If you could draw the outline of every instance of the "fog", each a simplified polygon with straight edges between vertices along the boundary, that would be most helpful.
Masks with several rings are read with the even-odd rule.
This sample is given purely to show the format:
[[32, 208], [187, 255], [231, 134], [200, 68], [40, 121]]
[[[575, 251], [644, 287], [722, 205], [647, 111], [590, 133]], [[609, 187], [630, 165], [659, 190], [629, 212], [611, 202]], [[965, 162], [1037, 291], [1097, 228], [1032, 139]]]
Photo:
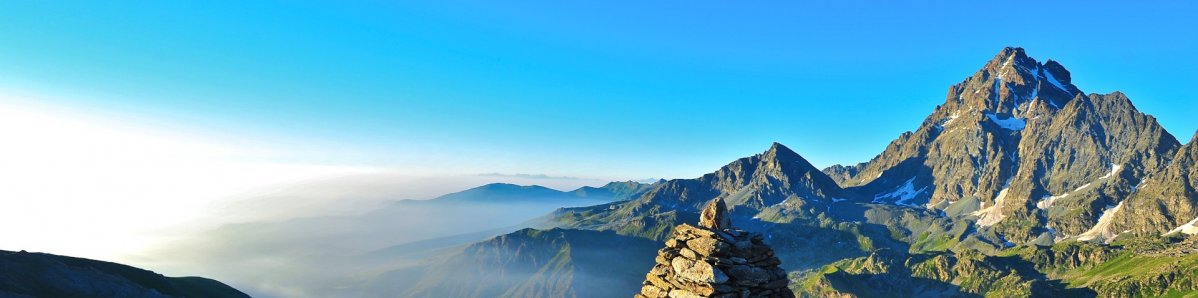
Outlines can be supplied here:
[[598, 185], [604, 182], [575, 179], [552, 179], [492, 175], [478, 176], [415, 177], [392, 174], [372, 174], [347, 176], [304, 183], [257, 193], [211, 207], [210, 215], [198, 221], [163, 230], [161, 242], [142, 254], [136, 265], [172, 275], [197, 275], [218, 279], [257, 297], [319, 297], [323, 293], [351, 286], [356, 279], [419, 264], [423, 259], [448, 249], [519, 229], [519, 224], [560, 207], [594, 205], [602, 201], [578, 199], [517, 202], [483, 203], [430, 201], [426, 199], [496, 181], [525, 184], [551, 184], [568, 189], [583, 182]]

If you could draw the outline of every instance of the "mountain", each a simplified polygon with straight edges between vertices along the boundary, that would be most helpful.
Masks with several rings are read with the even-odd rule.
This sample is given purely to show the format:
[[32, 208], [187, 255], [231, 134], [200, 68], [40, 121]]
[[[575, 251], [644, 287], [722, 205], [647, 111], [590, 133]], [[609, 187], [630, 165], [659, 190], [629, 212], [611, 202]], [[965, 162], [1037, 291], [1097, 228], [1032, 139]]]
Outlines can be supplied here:
[[695, 179], [680, 179], [670, 180], [632, 200], [590, 207], [568, 208], [556, 211], [550, 224], [573, 228], [618, 231], [622, 234], [663, 240], [670, 228], [684, 221], [694, 221], [701, 207], [709, 201], [718, 198], [724, 199], [730, 207], [730, 212], [739, 217], [751, 217], [763, 212], [782, 212], [805, 216], [813, 216], [848, 195], [834, 181], [799, 155], [782, 144], [774, 143], [769, 149], [760, 154], [736, 160], [714, 172]]
[[488, 202], [493, 203], [508, 203], [553, 201], [588, 200], [599, 202], [605, 202], [625, 200], [645, 192], [656, 185], [629, 181], [612, 182], [600, 187], [584, 186], [569, 192], [560, 191], [536, 185], [525, 186], [503, 183], [493, 183], [450, 194], [444, 195], [428, 201], [430, 202], [447, 203], [473, 202], [478, 203]]
[[536, 185], [526, 186], [502, 183], [493, 183], [450, 194], [444, 195], [431, 200], [429, 202], [446, 203], [469, 202], [487, 202], [491, 203], [500, 202], [506, 203], [532, 201], [544, 201], [568, 198], [572, 196], [564, 192]]
[[219, 274], [255, 287], [245, 289], [257, 296], [346, 296], [345, 284], [360, 284], [373, 273], [398, 270], [418, 265], [421, 260], [459, 246], [480, 241], [518, 229], [529, 219], [563, 207], [584, 206], [623, 200], [651, 189], [655, 185], [632, 182], [613, 182], [601, 187], [589, 187], [567, 192], [536, 186], [521, 186], [509, 184], [490, 184], [426, 200], [403, 200], [390, 202], [379, 208], [361, 214], [294, 218], [285, 220], [246, 222], [226, 224], [161, 249], [155, 254], [175, 256], [190, 263], [179, 265], [197, 268], [211, 268]]
[[652, 188], [665, 182], [665, 180], [658, 180], [651, 183], [642, 183], [633, 181], [611, 182], [601, 187], [597, 187], [584, 186], [570, 192], [575, 196], [585, 198], [599, 198], [611, 201], [620, 201], [634, 198], [646, 192]]
[[200, 277], [168, 277], [149, 271], [121, 264], [41, 253], [0, 251], [0, 296], [9, 297], [250, 297], [245, 294], [218, 281]]
[[626, 260], [653, 259], [657, 244], [645, 239], [623, 236], [610, 232], [562, 229], [540, 230], [525, 229], [453, 250], [434, 259], [427, 265], [383, 274], [371, 288], [383, 293], [399, 293], [403, 297], [608, 297], [631, 296], [640, 285], [640, 274], [648, 268], [643, 264]]
[[[728, 203], [730, 216], [749, 231], [762, 233], [788, 272], [799, 296], [896, 297], [956, 296], [1134, 296], [1198, 295], [1192, 270], [1198, 270], [1198, 239], [1186, 236], [1198, 233], [1198, 174], [1198, 145], [1195, 140], [1183, 146], [1152, 117], [1138, 110], [1124, 93], [1086, 94], [1072, 83], [1072, 74], [1056, 61], [1038, 62], [1019, 48], [1005, 48], [972, 75], [950, 87], [944, 103], [937, 106], [916, 130], [902, 134], [869, 162], [816, 169], [802, 157], [777, 142], [763, 153], [737, 160], [699, 178], [668, 180], [630, 199], [585, 207], [561, 208], [539, 219], [536, 227], [550, 230], [597, 231], [607, 236], [663, 242], [679, 223], [698, 220], [698, 207], [720, 198]], [[532, 293], [566, 296], [560, 284], [583, 285], [588, 281], [567, 275], [555, 275], [556, 283], [545, 282], [549, 270], [537, 275], [488, 285], [491, 290], [509, 294], [536, 288]], [[561, 246], [526, 236], [540, 231], [524, 230], [477, 244], [500, 242], [519, 251], [559, 251]], [[487, 258], [511, 260], [506, 266], [541, 268], [549, 262], [487, 254]], [[576, 242], [570, 248], [611, 251], [622, 247], [602, 242]], [[431, 284], [465, 287], [470, 284], [445, 278], [430, 278]], [[554, 266], [604, 266], [578, 258]], [[476, 257], [464, 250], [449, 258], [461, 261]], [[612, 293], [635, 292], [636, 286], [630, 287]], [[444, 263], [429, 263], [428, 268], [446, 267]], [[639, 261], [648, 266], [654, 262], [648, 257]], [[879, 292], [883, 288], [907, 290]]]
[[[992, 230], [1007, 240], [1023, 244], [1043, 237], [1053, 241], [1070, 238], [1091, 238], [1082, 235], [1096, 225], [1103, 212], [1118, 204], [1149, 173], [1159, 171], [1168, 163], [1180, 145], [1154, 118], [1139, 112], [1123, 93], [1084, 95], [1071, 81], [1071, 74], [1060, 64], [1051, 60], [1041, 63], [1029, 57], [1019, 48], [1005, 48], [971, 76], [949, 88], [945, 103], [937, 106], [916, 131], [903, 134], [869, 162], [849, 167], [831, 167], [828, 171], [840, 175], [846, 189], [867, 195], [862, 199], [880, 203], [900, 203], [916, 208], [951, 211], [964, 217], [974, 217], [979, 228]], [[905, 202], [898, 202], [900, 192], [907, 196]]]

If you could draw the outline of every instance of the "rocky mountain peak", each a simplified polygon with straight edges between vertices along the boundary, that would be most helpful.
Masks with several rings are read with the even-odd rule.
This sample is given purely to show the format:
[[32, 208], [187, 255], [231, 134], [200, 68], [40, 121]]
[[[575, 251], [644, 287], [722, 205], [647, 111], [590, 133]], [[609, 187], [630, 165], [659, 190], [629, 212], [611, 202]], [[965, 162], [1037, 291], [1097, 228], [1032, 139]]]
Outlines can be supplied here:
[[796, 152], [785, 146], [775, 141], [768, 150], [759, 155], [762, 165], [769, 169], [778, 170], [787, 174], [804, 173], [813, 170], [819, 171], [812, 164]]
[[961, 115], [975, 112], [979, 114], [1003, 116], [1012, 115], [1022, 118], [1034, 117], [1035, 113], [1058, 110], [1075, 97], [1082, 92], [1071, 83], [1071, 75], [1063, 66], [1052, 60], [1042, 63], [1027, 55], [1021, 47], [1005, 47], [970, 77], [951, 88], [943, 114]]

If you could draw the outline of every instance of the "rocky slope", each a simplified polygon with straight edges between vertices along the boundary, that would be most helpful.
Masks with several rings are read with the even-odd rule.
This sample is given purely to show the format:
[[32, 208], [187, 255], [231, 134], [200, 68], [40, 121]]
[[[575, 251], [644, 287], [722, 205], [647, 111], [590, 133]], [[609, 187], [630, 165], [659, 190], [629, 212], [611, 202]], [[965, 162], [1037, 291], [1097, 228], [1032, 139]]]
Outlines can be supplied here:
[[199, 277], [168, 277], [149, 271], [115, 263], [39, 253], [0, 251], [0, 296], [5, 297], [250, 297], [243, 293], [218, 281]]
[[378, 293], [390, 292], [389, 296], [399, 293], [401, 297], [607, 297], [630, 296], [639, 286], [639, 275], [646, 266], [629, 260], [651, 260], [656, 244], [644, 239], [621, 236], [611, 232], [558, 229], [544, 230], [525, 229], [457, 249], [432, 260], [423, 266], [385, 273], [371, 288]]
[[1113, 213], [1109, 226], [1099, 228], [1098, 232], [1110, 235], [1126, 232], [1136, 236], [1169, 235], [1189, 235], [1198, 234], [1198, 193], [1195, 189], [1198, 185], [1198, 133], [1194, 138], [1177, 152], [1170, 164], [1161, 171], [1154, 173], [1145, 180], [1123, 204], [1117, 213]]

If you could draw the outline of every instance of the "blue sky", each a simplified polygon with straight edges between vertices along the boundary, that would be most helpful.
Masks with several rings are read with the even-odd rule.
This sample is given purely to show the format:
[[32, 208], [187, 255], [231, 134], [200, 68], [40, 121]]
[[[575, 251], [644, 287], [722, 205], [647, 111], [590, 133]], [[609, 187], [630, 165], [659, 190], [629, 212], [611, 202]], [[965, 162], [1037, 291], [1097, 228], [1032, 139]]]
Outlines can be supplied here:
[[1198, 5], [1191, 1], [1165, 1], [1148, 4], [1108, 1], [933, 1], [905, 2], [819, 1], [815, 2], [641, 1], [411, 1], [311, 2], [185, 1], [72, 2], [22, 2], [0, 3], [0, 92], [26, 95], [40, 104], [257, 148], [287, 151], [267, 158], [316, 164], [397, 168], [416, 173], [520, 173], [605, 179], [684, 178], [702, 175], [734, 159], [763, 151], [775, 140], [789, 146], [819, 166], [866, 161], [902, 132], [916, 127], [943, 99], [949, 86], [969, 76], [1004, 46], [1022, 46], [1038, 60], [1057, 59], [1073, 73], [1074, 83], [1086, 92], [1124, 91], [1140, 109], [1158, 117], [1184, 143], [1198, 127], [1198, 100], [1192, 91], [1198, 80]]

